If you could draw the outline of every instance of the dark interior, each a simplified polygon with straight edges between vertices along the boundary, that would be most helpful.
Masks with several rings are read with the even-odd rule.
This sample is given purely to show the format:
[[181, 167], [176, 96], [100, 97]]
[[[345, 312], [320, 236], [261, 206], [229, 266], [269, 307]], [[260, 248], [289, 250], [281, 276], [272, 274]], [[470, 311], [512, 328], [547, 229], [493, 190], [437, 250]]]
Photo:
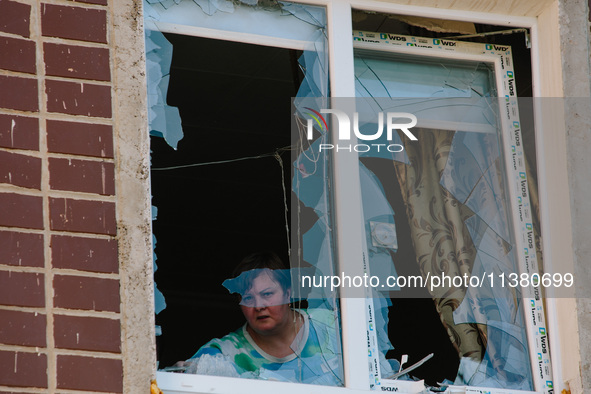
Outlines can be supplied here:
[[[236, 301], [221, 284], [231, 273], [235, 265], [249, 253], [262, 250], [273, 250], [287, 262], [287, 238], [281, 166], [274, 156], [236, 161], [231, 160], [274, 153], [277, 149], [290, 145], [291, 97], [296, 95], [301, 75], [297, 64], [298, 52], [291, 50], [167, 34], [167, 39], [173, 44], [174, 52], [167, 103], [180, 109], [184, 134], [176, 152], [161, 138], [152, 136], [152, 185], [153, 205], [158, 208], [158, 217], [154, 224], [158, 270], [155, 275], [156, 283], [165, 296], [167, 308], [157, 315], [157, 324], [162, 325], [163, 335], [158, 339], [160, 368], [188, 358], [210, 339], [222, 336], [243, 324], [243, 318]], [[280, 153], [284, 164], [288, 207], [290, 202], [290, 151]], [[164, 167], [225, 161], [231, 162], [166, 170], [156, 170]]]
[[[157, 339], [159, 367], [165, 367], [190, 357], [211, 338], [220, 337], [242, 325], [244, 321], [236, 301], [221, 285], [242, 258], [253, 251], [272, 250], [287, 262], [288, 254], [284, 196], [289, 207], [292, 201], [290, 151], [281, 151], [286, 196], [282, 186], [282, 168], [273, 153], [291, 144], [291, 98], [296, 94], [303, 75], [297, 63], [299, 51], [171, 34], [166, 34], [174, 49], [167, 103], [180, 109], [184, 134], [175, 152], [161, 137], [151, 137], [152, 169], [151, 179], [153, 203], [158, 209], [158, 217], [153, 226], [157, 240], [156, 251], [158, 268], [155, 279], [166, 300], [167, 308], [156, 316], [156, 323], [162, 327], [162, 335]], [[390, 310], [389, 336], [395, 348], [387, 357], [399, 359], [402, 354], [409, 354], [409, 366], [433, 351], [436, 357], [413, 373], [431, 384], [455, 377], [459, 361], [430, 298], [412, 299], [396, 298]], [[418, 266], [401, 263], [415, 260], [402, 198], [396, 179], [378, 172], [386, 167], [373, 159], [365, 159], [364, 164], [378, 176], [396, 213], [396, 223], [400, 248], [393, 258], [398, 274], [419, 275]], [[520, 34], [488, 37], [479, 41], [514, 45], [518, 94], [531, 97], [529, 53]], [[388, 31], [388, 25], [376, 16], [353, 27], [360, 30]], [[393, 33], [432, 36], [437, 34], [398, 22]], [[162, 168], [195, 164], [202, 165], [166, 170]], [[503, 29], [499, 27], [477, 26], [480, 30]], [[272, 154], [262, 158], [249, 157]]]

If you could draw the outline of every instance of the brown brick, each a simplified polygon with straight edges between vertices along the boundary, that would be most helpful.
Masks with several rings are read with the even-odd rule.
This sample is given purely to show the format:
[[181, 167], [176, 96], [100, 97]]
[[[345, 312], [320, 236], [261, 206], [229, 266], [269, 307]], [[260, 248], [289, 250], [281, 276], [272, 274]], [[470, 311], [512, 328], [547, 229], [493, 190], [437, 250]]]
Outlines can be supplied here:
[[0, 394], [36, 394], [39, 392], [23, 391], [16, 392], [12, 391], [6, 391], [0, 390]]
[[61, 389], [66, 389], [122, 393], [123, 387], [122, 378], [123, 370], [121, 360], [65, 355], [59, 355], [57, 359], [57, 387]]
[[37, 392], [27, 391], [21, 391], [17, 392], [11, 391], [6, 391], [0, 390], [0, 394], [38, 394], [38, 390]]
[[42, 199], [41, 197], [23, 195], [12, 193], [0, 193], [0, 226], [27, 228], [43, 229], [43, 222]]
[[37, 392], [29, 391], [21, 391], [17, 392], [11, 391], [6, 391], [0, 390], [0, 394], [38, 394], [38, 390]]
[[9, 0], [0, 0], [0, 31], [20, 35], [28, 38], [30, 34], [30, 18], [31, 6], [13, 1]]
[[46, 82], [47, 104], [48, 111], [76, 115], [82, 115], [107, 118], [111, 117], [111, 88], [108, 86], [104, 86], [82, 83], [48, 80]]
[[44, 55], [46, 71], [46, 75], [55, 76], [77, 78], [92, 80], [110, 81], [109, 49], [103, 48], [94, 48], [78, 46], [44, 43]]
[[16, 116], [12, 115], [6, 115], [0, 114], [0, 147], [32, 150], [39, 151], [39, 121], [37, 118]]
[[60, 275], [54, 276], [54, 306], [60, 308], [119, 312], [120, 307], [119, 284], [118, 280], [76, 276]]
[[0, 183], [4, 183], [27, 188], [31, 188], [40, 190], [41, 186], [41, 159], [31, 156], [8, 152], [0, 151]]
[[75, 2], [92, 4], [101, 5], [106, 5], [108, 4], [108, 0], [69, 0]]
[[21, 312], [22, 311], [0, 310], [0, 320], [3, 324], [0, 324], [0, 343], [14, 345], [42, 347], [46, 347], [46, 317], [44, 314]]
[[35, 79], [7, 76], [0, 76], [0, 107], [4, 108], [27, 111], [38, 111], [38, 91], [37, 80]]
[[106, 11], [79, 7], [43, 4], [41, 12], [42, 14], [42, 34], [45, 36], [59, 37], [69, 39], [93, 42], [107, 43], [106, 28]]
[[0, 368], [0, 385], [6, 386], [29, 387], [34, 387], [47, 388], [47, 359], [46, 355], [37, 353], [30, 353], [6, 351], [0, 351], [0, 364], [3, 368]]
[[0, 37], [0, 68], [7, 70], [34, 74], [36, 71], [36, 55], [35, 42], [27, 40], [5, 37]]
[[6, 231], [0, 231], [0, 264], [34, 267], [44, 267], [44, 242], [42, 234], [35, 234]]
[[55, 235], [51, 237], [52, 264], [54, 268], [71, 269], [93, 272], [110, 273], [118, 273], [118, 254], [117, 241], [114, 239], [98, 239]]
[[109, 158], [113, 158], [113, 133], [112, 126], [95, 124], [90, 124], [73, 122], [57, 121], [47, 120], [48, 148], [50, 152]]
[[116, 235], [115, 207], [115, 203], [107, 202], [78, 200], [58, 198], [50, 198], [50, 226], [52, 230], [78, 232], [94, 233], [112, 235]]
[[0, 282], [3, 286], [0, 286], [0, 304], [5, 305], [18, 306], [41, 307], [45, 307], [44, 284], [44, 274], [4, 271], [0, 271]]
[[54, 327], [55, 343], [58, 348], [67, 349], [99, 351], [118, 353], [121, 353], [121, 332], [119, 320], [101, 318], [54, 315]]
[[51, 245], [52, 253], [52, 263], [55, 268], [72, 269], [91, 272], [110, 273], [118, 273], [118, 256], [117, 241], [114, 239], [97, 239], [77, 237], [61, 236], [56, 235], [52, 237]]
[[79, 192], [94, 193], [104, 195], [114, 195], [115, 191], [114, 174], [114, 164], [112, 163], [83, 160], [56, 158], [49, 158], [50, 184], [52, 190], [63, 190]]

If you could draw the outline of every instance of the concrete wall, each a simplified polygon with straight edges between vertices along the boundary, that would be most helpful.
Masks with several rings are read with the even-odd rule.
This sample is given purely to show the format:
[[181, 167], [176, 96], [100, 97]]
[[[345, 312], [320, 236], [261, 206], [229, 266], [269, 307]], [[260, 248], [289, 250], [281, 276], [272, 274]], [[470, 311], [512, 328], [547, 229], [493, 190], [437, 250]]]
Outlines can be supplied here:
[[591, 88], [590, 80], [591, 72], [590, 62], [589, 11], [588, 2], [583, 0], [561, 0], [559, 8], [559, 16], [564, 87], [566, 129], [567, 135], [568, 179], [570, 194], [574, 266], [577, 289], [577, 312], [579, 336], [578, 341], [581, 359], [580, 372], [583, 392], [587, 393], [591, 392], [591, 285], [591, 214], [591, 204], [588, 199], [591, 194], [591, 181], [589, 173], [591, 166]]
[[111, 0], [111, 28], [114, 91], [113, 95], [117, 176], [116, 180], [119, 253], [119, 264], [121, 276], [121, 307], [123, 350], [123, 382], [124, 392], [141, 394], [149, 392], [150, 381], [156, 371], [156, 361], [153, 280], [152, 241], [149, 176], [150, 172], [146, 82], [142, 0]]

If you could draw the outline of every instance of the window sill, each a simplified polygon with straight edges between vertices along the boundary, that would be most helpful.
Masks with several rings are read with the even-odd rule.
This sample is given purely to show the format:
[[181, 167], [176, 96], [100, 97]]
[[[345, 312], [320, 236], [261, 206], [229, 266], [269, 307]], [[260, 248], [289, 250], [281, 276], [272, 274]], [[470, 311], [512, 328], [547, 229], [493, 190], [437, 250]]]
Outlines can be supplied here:
[[[262, 394], [274, 394], [278, 393], [287, 394], [301, 394], [304, 392], [308, 394], [359, 394], [373, 392], [369, 388], [366, 390], [305, 384], [270, 381], [257, 380], [222, 377], [201, 375], [183, 374], [167, 372], [157, 372], [157, 379], [159, 387], [166, 394], [184, 394], [188, 393], [219, 394], [253, 393]], [[399, 388], [391, 390], [394, 392], [418, 393], [417, 389], [412, 390], [411, 386], [417, 387], [417, 382], [398, 381]]]
[[[157, 379], [160, 389], [166, 394], [226, 394], [247, 393], [268, 394], [303, 394], [366, 394], [370, 392], [418, 393], [410, 388], [415, 382], [398, 381], [399, 388], [382, 387], [378, 390], [365, 390], [315, 385], [245, 379], [163, 372], [157, 372]], [[445, 392], [452, 394], [474, 394], [479, 393], [502, 394], [534, 394], [538, 392], [473, 387], [455, 386]], [[403, 387], [408, 384], [408, 388]]]
[[274, 394], [278, 393], [287, 394], [300, 394], [303, 392], [311, 394], [350, 394], [365, 393], [368, 391], [347, 389], [342, 387], [334, 387], [315, 385], [257, 380], [211, 376], [175, 373], [167, 372], [157, 372], [157, 380], [159, 388], [166, 394], [202, 393], [225, 394], [247, 393], [270, 394]]

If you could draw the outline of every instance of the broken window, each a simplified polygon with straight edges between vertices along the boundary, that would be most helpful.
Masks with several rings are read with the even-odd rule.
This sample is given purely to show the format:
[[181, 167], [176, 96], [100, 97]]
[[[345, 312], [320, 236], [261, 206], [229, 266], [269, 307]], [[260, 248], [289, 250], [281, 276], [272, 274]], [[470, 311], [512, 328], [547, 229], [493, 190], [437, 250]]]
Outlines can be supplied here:
[[[240, 260], [253, 252], [271, 250], [290, 263], [290, 205], [299, 205], [291, 190], [293, 168], [290, 163], [291, 139], [291, 96], [328, 96], [328, 86], [324, 9], [293, 4], [270, 2], [255, 8], [235, 5], [239, 19], [223, 13], [239, 23], [246, 12], [261, 22], [255, 32], [263, 42], [270, 37], [271, 42], [264, 46], [224, 40], [149, 31], [147, 37], [154, 84], [151, 105], [153, 203], [159, 210], [154, 225], [158, 266], [154, 279], [166, 299], [166, 309], [158, 308], [157, 322], [162, 334], [157, 338], [159, 367], [166, 371], [182, 369], [175, 365], [178, 360], [189, 360], [181, 367], [188, 373], [339, 386], [343, 385], [338, 305], [331, 303], [309, 304], [295, 288], [282, 288], [302, 324], [291, 347], [294, 356], [279, 357], [266, 352], [250, 331], [255, 322], [244, 324], [238, 301], [222, 287]], [[154, 21], [154, 27], [161, 29], [170, 15], [165, 13]], [[241, 30], [240, 26], [226, 20], [215, 26]], [[205, 26], [216, 16], [199, 5], [207, 15]], [[246, 294], [241, 293], [241, 305], [249, 307]], [[177, 10], [187, 6], [195, 10], [194, 5], [184, 1]], [[283, 36], [290, 26], [298, 31]], [[161, 9], [175, 4], [161, 3]], [[274, 46], [276, 38], [283, 47]]]
[[[366, 137], [380, 134], [378, 113], [412, 113], [418, 118], [413, 140], [400, 130], [391, 140], [371, 138], [354, 148], [358, 150], [368, 261], [367, 273], [378, 277], [383, 285], [374, 287], [368, 298], [368, 333], [376, 338], [369, 352], [389, 355], [398, 360], [411, 353], [411, 363], [424, 364], [423, 371], [419, 367], [410, 375], [425, 378], [430, 385], [447, 380], [447, 384], [526, 390], [552, 390], [552, 376], [545, 344], [545, 325], [542, 302], [534, 290], [526, 294], [502, 284], [505, 279], [520, 273], [538, 274], [533, 226], [537, 219], [530, 208], [529, 184], [535, 189], [535, 177], [530, 180], [523, 149], [514, 73], [512, 48], [507, 45], [473, 44], [454, 41], [431, 34], [430, 38], [398, 34], [416, 31], [418, 26], [433, 26], [433, 22], [422, 18], [400, 17], [408, 23], [391, 23], [395, 16], [354, 14], [353, 20], [379, 19], [386, 33], [355, 31], [355, 75], [359, 129]], [[409, 304], [415, 313], [420, 302], [407, 297], [426, 297], [433, 300], [436, 312], [455, 350], [455, 355], [439, 343], [421, 348], [422, 344], [438, 334], [437, 328], [416, 323], [417, 318], [400, 320], [402, 308]], [[376, 385], [388, 386], [397, 374], [386, 375], [370, 362]], [[425, 282], [425, 286], [414, 286], [407, 281], [417, 275]], [[486, 61], [475, 60], [474, 54], [494, 55]], [[530, 310], [542, 311], [532, 322]], [[389, 276], [397, 285], [383, 286]], [[466, 25], [451, 27], [456, 30], [465, 29]]]
[[[506, 45], [474, 44], [445, 39], [408, 36], [398, 34], [354, 31], [356, 101], [334, 98], [330, 107], [319, 107], [309, 102], [301, 104], [299, 135], [307, 134], [309, 149], [295, 158], [303, 183], [326, 154], [358, 156], [365, 244], [363, 263], [364, 282], [343, 272], [339, 278], [329, 278], [330, 287], [365, 287], [368, 346], [371, 387], [422, 391], [423, 383], [400, 382], [395, 379], [424, 378], [429, 386], [468, 386], [532, 391], [536, 389], [552, 390], [552, 376], [547, 349], [543, 305], [534, 285], [526, 289], [506, 285], [510, 278], [540, 275], [534, 232], [535, 214], [530, 208], [529, 180], [522, 138], [511, 46]], [[307, 286], [327, 288], [326, 278], [318, 274]], [[392, 119], [397, 126], [408, 125], [413, 131], [400, 127], [390, 136]], [[400, 365], [411, 355], [410, 368]], [[310, 138], [312, 126], [316, 129], [316, 138]]]
[[[416, 115], [420, 123], [412, 130], [418, 141], [411, 141], [402, 134], [398, 141], [405, 150], [388, 160], [384, 155], [361, 154], [361, 167], [381, 188], [387, 181], [392, 202], [378, 211], [374, 202], [371, 211], [364, 209], [364, 215], [373, 227], [390, 223], [402, 226], [408, 232], [411, 242], [396, 242], [395, 247], [386, 247], [379, 242], [379, 233], [368, 230], [369, 260], [382, 268], [394, 264], [389, 260], [394, 253], [399, 265], [416, 260], [422, 277], [428, 282], [426, 288], [460, 358], [457, 373], [453, 380], [456, 385], [464, 385], [532, 390], [533, 386], [521, 295], [508, 289], [475, 283], [476, 278], [492, 274], [495, 279], [519, 271], [516, 261], [517, 244], [511, 234], [511, 224], [507, 204], [510, 199], [507, 190], [508, 181], [502, 151], [501, 128], [493, 66], [482, 62], [413, 59], [400, 55], [390, 57], [359, 51], [356, 55], [356, 75], [359, 94], [382, 111], [405, 111]], [[464, 275], [475, 278], [471, 285], [458, 280]], [[405, 277], [401, 275], [396, 291], [403, 291]], [[399, 301], [400, 294], [393, 294], [392, 305]], [[450, 357], [440, 353], [442, 365]], [[376, 198], [374, 192], [370, 197], [363, 193], [361, 198]], [[388, 99], [375, 99], [372, 93]], [[393, 335], [390, 340], [395, 341], [401, 336]], [[428, 354], [414, 355], [420, 359]]]
[[[156, 298], [159, 368], [164, 369], [189, 358], [211, 338], [219, 338], [243, 324], [238, 302], [221, 285], [241, 258], [253, 251], [274, 250], [291, 268], [292, 283], [290, 299], [295, 308], [326, 311], [332, 320], [317, 332], [318, 345], [327, 340], [320, 364], [308, 364], [296, 349], [296, 369], [237, 374], [214, 357], [189, 373], [344, 386], [341, 342], [368, 341], [369, 388], [392, 387], [412, 393], [427, 386], [450, 385], [529, 390], [544, 388], [532, 374], [530, 331], [524, 319], [523, 296], [517, 291], [454, 285], [453, 278], [494, 274], [496, 279], [521, 270], [510, 198], [506, 144], [502, 137], [505, 132], [497, 92], [516, 89], [514, 77], [499, 78], [499, 67], [518, 73], [512, 50], [494, 35], [480, 39], [496, 60], [476, 60], [454, 47], [463, 45], [444, 36], [450, 32], [478, 33], [473, 23], [435, 26], [432, 20], [355, 12], [355, 87], [359, 100], [352, 104], [359, 114], [359, 134], [376, 135], [379, 119], [384, 125], [382, 136], [368, 142], [383, 148], [366, 151], [362, 140], [347, 152], [328, 131], [337, 126], [336, 117], [319, 113], [337, 102], [329, 98], [324, 9], [282, 2], [241, 5], [235, 2], [151, 0], [147, 8], [147, 47], [152, 143], [152, 191], [158, 215], [154, 223], [158, 266], [154, 280], [164, 295]], [[336, 252], [334, 200], [356, 196], [335, 196], [333, 187], [334, 155], [357, 154], [367, 265], [363, 270], [386, 284], [387, 278], [421, 278], [432, 285], [433, 277], [449, 276], [451, 285], [366, 287], [367, 338], [340, 337], [347, 327], [340, 327], [341, 294], [328, 286], [302, 285], [304, 275], [319, 279], [338, 276]], [[407, 132], [401, 127], [387, 141], [386, 122], [405, 123], [408, 119], [387, 119], [387, 112], [414, 114], [418, 123]], [[274, 23], [238, 23], [257, 14], [278, 18]], [[406, 50], [398, 53], [371, 44], [394, 45], [402, 43]], [[509, 43], [523, 38], [523, 31], [509, 36]], [[315, 137], [305, 138], [310, 120]], [[478, 26], [479, 32], [500, 29], [488, 26]], [[519, 114], [518, 106], [511, 104], [512, 115]], [[439, 54], [414, 49], [439, 49]], [[188, 26], [181, 35], [177, 24]]]

